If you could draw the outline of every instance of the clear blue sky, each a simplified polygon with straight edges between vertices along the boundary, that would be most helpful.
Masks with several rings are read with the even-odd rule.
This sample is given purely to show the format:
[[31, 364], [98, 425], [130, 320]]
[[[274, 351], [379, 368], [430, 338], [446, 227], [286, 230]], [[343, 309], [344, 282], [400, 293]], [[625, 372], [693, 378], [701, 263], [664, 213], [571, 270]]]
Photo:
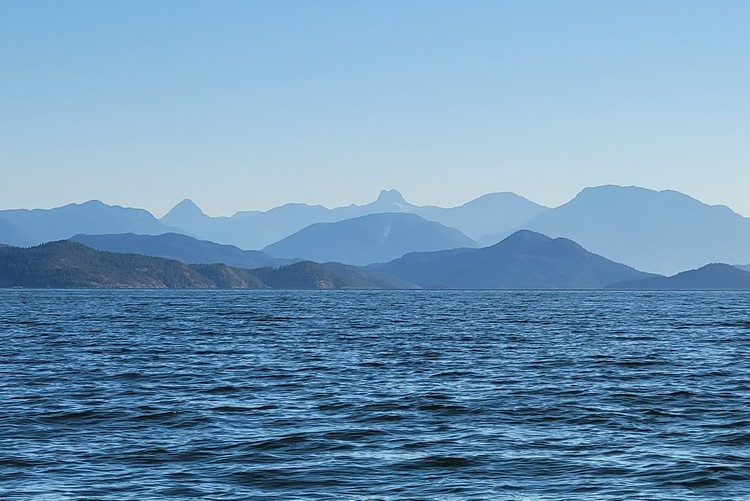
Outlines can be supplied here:
[[146, 208], [159, 215], [187, 196], [213, 215], [268, 208], [289, 201], [338, 205], [369, 202], [384, 188], [397, 188], [413, 203], [453, 206], [490, 191], [513, 191], [548, 206], [562, 204], [586, 186], [610, 183], [679, 190], [709, 203], [723, 203], [750, 217], [750, 2], [745, 0], [699, 1], [686, 0], [350, 1], [60, 1], [2, 0], [0, 8], [0, 208], [54, 206], [91, 199]]

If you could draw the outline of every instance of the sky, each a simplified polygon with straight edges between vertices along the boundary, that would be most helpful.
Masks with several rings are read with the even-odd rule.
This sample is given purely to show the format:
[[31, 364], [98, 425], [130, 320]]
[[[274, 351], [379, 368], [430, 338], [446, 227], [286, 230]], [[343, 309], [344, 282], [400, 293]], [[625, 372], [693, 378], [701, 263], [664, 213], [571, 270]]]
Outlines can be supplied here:
[[130, 0], [121, 2], [4, 0], [0, 4], [0, 208], [46, 208], [94, 199], [117, 205], [146, 208], [159, 217], [184, 198], [191, 198], [209, 215], [230, 215], [239, 210], [264, 210], [292, 201], [331, 207], [373, 201], [381, 189], [398, 188], [410, 203], [455, 206], [489, 192], [511, 191], [548, 206], [562, 205], [587, 185], [616, 184], [678, 190], [709, 204], [723, 204], [750, 217], [750, 2], [743, 0], [590, 0], [493, 0], [249, 1]]

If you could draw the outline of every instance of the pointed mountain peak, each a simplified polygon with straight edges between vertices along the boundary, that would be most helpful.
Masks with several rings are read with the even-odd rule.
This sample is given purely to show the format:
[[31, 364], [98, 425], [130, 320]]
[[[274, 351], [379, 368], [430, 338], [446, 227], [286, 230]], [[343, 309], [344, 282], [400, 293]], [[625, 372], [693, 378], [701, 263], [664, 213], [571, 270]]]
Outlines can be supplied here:
[[190, 199], [186, 198], [173, 207], [162, 219], [168, 221], [181, 221], [187, 218], [206, 217], [202, 210]]
[[191, 199], [187, 198], [180, 202], [171, 209], [170, 213], [174, 211], [182, 213], [198, 213], [203, 214], [203, 212], [198, 205], [194, 203]]
[[183, 209], [188, 208], [201, 210], [200, 209], [191, 199], [187, 198], [185, 198], [175, 206], [175, 208], [179, 208], [178, 207]]

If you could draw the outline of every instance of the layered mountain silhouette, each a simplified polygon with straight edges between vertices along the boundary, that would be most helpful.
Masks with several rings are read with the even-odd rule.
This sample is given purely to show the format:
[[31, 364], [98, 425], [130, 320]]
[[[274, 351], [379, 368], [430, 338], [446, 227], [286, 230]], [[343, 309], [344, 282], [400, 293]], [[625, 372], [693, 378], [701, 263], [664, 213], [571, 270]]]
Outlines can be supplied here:
[[0, 211], [0, 218], [8, 222], [22, 238], [2, 240], [3, 233], [0, 227], [0, 242], [15, 245], [34, 245], [44, 242], [67, 239], [77, 234], [133, 233], [142, 234], [162, 234], [175, 230], [160, 222], [150, 213], [143, 209], [127, 208], [105, 204], [99, 201], [90, 201], [82, 204], [72, 204], [52, 209], [17, 209]]
[[316, 223], [265, 248], [264, 251], [274, 256], [286, 258], [299, 258], [320, 262], [334, 261], [349, 264], [364, 265], [373, 263], [389, 261], [410, 252], [457, 248], [462, 247], [477, 247], [476, 243], [456, 229], [447, 227], [435, 222], [428, 221], [414, 214], [406, 213], [386, 213], [363, 216], [333, 223]]
[[[555, 209], [548, 209], [511, 193], [492, 193], [453, 209], [409, 204], [396, 189], [385, 191], [372, 203], [330, 209], [302, 204], [289, 204], [264, 212], [239, 212], [231, 217], [209, 217], [188, 199], [182, 202], [160, 220], [145, 210], [108, 205], [94, 201], [51, 209], [21, 209], [0, 211], [0, 243], [23, 246], [69, 238], [78, 234], [120, 234], [159, 235], [172, 232], [247, 249], [261, 249], [276, 243], [314, 224], [339, 222], [372, 214], [389, 213], [412, 214], [457, 230], [482, 245], [491, 245], [518, 229], [527, 229], [555, 237], [569, 238], [593, 252], [642, 270], [668, 275], [687, 269], [694, 269], [711, 262], [750, 263], [750, 220], [723, 206], [711, 206], [675, 191], [657, 191], [635, 187], [602, 186], [585, 189], [569, 202]], [[349, 247], [355, 236], [342, 235], [335, 237]], [[467, 245], [449, 241], [444, 248]], [[316, 257], [329, 259], [340, 256], [329, 254]], [[323, 241], [311, 246], [333, 245]]]
[[687, 269], [693, 269], [711, 262], [746, 262], [750, 256], [750, 220], [735, 213], [725, 206], [710, 206], [681, 193], [669, 190], [657, 191], [636, 187], [602, 186], [585, 189], [568, 203], [540, 215], [524, 224], [523, 228], [543, 233], [552, 237], [562, 236], [574, 240], [591, 251], [642, 270], [668, 275]]
[[96, 251], [76, 242], [68, 241], [56, 241], [25, 249], [6, 247], [0, 249], [0, 287], [53, 288], [207, 288], [212, 286], [211, 282], [181, 262], [132, 254], [119, 254]]
[[135, 254], [126, 254], [97, 251], [77, 242], [66, 240], [53, 242], [30, 248], [0, 246], [0, 287], [53, 288], [219, 288], [245, 289], [274, 288], [309, 289], [367, 288], [394, 288], [403, 286], [400, 282], [359, 268], [337, 264], [330, 265], [305, 262], [296, 263], [278, 268], [264, 268], [253, 270], [230, 267], [223, 264], [187, 265], [178, 261]]
[[652, 277], [640, 280], [621, 282], [612, 285], [608, 288], [631, 290], [750, 290], [750, 272], [738, 268], [727, 264], [713, 263], [694, 270], [685, 271], [669, 277]]
[[29, 248], [20, 248], [0, 244], [0, 287], [55, 288], [266, 288], [299, 289], [375, 288], [522, 289], [594, 289], [603, 288], [633, 290], [750, 290], [750, 272], [725, 264], [713, 264], [667, 277], [642, 272], [591, 253], [569, 239], [548, 237], [528, 230], [520, 230], [493, 246], [482, 248], [462, 248], [444, 251], [411, 253], [387, 263], [371, 265], [365, 268], [337, 263], [322, 264], [304, 261], [278, 267], [247, 269], [222, 264], [185, 264], [177, 260], [126, 253], [99, 251], [70, 240], [52, 242]]
[[185, 199], [179, 203], [160, 219], [160, 222], [170, 227], [179, 228], [182, 232], [206, 238], [211, 241], [220, 242], [223, 238], [214, 238], [224, 232], [232, 231], [230, 228], [223, 229], [224, 225], [229, 226], [230, 218], [226, 217], [208, 217], [191, 199]]
[[255, 211], [239, 212], [230, 217], [211, 217], [206, 215], [191, 200], [183, 200], [161, 219], [164, 224], [176, 227], [186, 233], [218, 243], [235, 245], [243, 249], [260, 249], [293, 233], [309, 225], [322, 221], [336, 220], [329, 210], [320, 205], [316, 206], [301, 204], [287, 204], [265, 212]]
[[189, 200], [182, 201], [162, 218], [161, 222], [169, 226], [179, 228], [186, 233], [216, 242], [236, 245], [244, 249], [261, 249], [313, 224], [324, 222], [336, 222], [372, 214], [385, 213], [410, 213], [457, 229], [473, 239], [498, 239], [533, 217], [545, 212], [547, 208], [512, 193], [499, 193], [489, 194], [455, 208], [444, 208], [432, 206], [418, 206], [408, 203], [397, 190], [383, 190], [374, 202], [363, 205], [353, 205], [331, 209], [318, 205], [295, 204], [291, 203], [264, 212], [256, 211], [241, 211], [230, 217], [210, 217], [204, 214], [199, 207]]
[[495, 244], [513, 232], [524, 223], [550, 210], [546, 207], [534, 203], [518, 195], [508, 192], [487, 194], [456, 208], [445, 208], [430, 206], [419, 207], [413, 212], [428, 220], [436, 221], [447, 226], [457, 228], [482, 246]]
[[569, 239], [561, 238], [553, 239], [541, 234], [526, 230], [521, 230], [492, 246], [479, 249], [460, 249], [432, 252], [412, 253], [385, 264], [372, 265], [368, 268], [426, 288], [477, 289], [578, 289], [601, 288], [616, 282], [644, 278], [651, 275], [612, 261], [588, 251]]
[[75, 235], [70, 240], [76, 241], [94, 249], [120, 253], [134, 253], [177, 260], [189, 264], [205, 264], [220, 263], [235, 267], [246, 268], [277, 267], [284, 264], [290, 264], [290, 260], [278, 259], [259, 251], [246, 251], [234, 246], [218, 244], [212, 242], [201, 240], [185, 235], [173, 233], [158, 235], [138, 235], [131, 233], [124, 234], [90, 235]]
[[0, 211], [0, 243], [25, 246], [72, 237], [77, 234], [116, 234], [129, 233], [145, 235], [156, 235], [172, 232], [185, 234], [213, 242], [238, 246], [243, 249], [261, 249], [313, 224], [323, 222], [336, 222], [372, 214], [401, 212], [419, 215], [425, 219], [458, 229], [471, 238], [482, 243], [493, 243], [531, 218], [549, 209], [512, 193], [496, 193], [485, 195], [458, 207], [417, 206], [407, 202], [397, 190], [383, 190], [373, 203], [328, 209], [320, 205], [288, 204], [266, 211], [241, 211], [230, 217], [209, 217], [190, 199], [183, 200], [159, 220], [145, 210], [106, 205], [98, 200], [51, 209], [21, 209]]
[[490, 245], [496, 243], [511, 233], [523, 223], [549, 210], [548, 208], [530, 201], [525, 198], [510, 192], [503, 192], [484, 195], [460, 206], [452, 208], [445, 208], [433, 206], [417, 206], [409, 205], [407, 211], [418, 215], [429, 221], [435, 221], [447, 226], [458, 229], [463, 233], [481, 245]]

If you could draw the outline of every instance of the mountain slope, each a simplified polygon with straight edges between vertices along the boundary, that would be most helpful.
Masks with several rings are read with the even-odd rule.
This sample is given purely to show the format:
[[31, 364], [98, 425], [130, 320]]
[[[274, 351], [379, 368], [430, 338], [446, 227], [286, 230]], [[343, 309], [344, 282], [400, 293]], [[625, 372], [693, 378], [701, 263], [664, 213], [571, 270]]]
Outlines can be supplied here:
[[284, 264], [289, 264], [289, 260], [281, 260], [259, 251], [245, 251], [234, 246], [217, 244], [212, 242], [200, 240], [182, 234], [170, 233], [159, 235], [138, 235], [130, 233], [124, 234], [100, 235], [75, 235], [70, 240], [76, 241], [95, 249], [99, 250], [122, 253], [134, 253], [177, 260], [189, 264], [201, 264], [222, 263], [230, 266], [250, 269], [270, 266], [275, 267]]
[[212, 282], [180, 262], [131, 254], [119, 254], [96, 251], [76, 242], [66, 241], [56, 241], [27, 249], [9, 248], [0, 248], [0, 287], [10, 287], [19, 286], [33, 288], [212, 288]]
[[266, 268], [251, 270], [232, 267], [221, 264], [199, 265], [186, 265], [178, 261], [135, 254], [126, 254], [97, 251], [77, 242], [64, 240], [25, 249], [0, 245], [0, 287], [51, 288], [216, 288], [243, 289], [272, 288], [306, 289], [331, 288], [403, 288], [402, 282], [359, 268], [337, 264], [297, 263], [279, 268]]
[[414, 253], [384, 264], [374, 265], [367, 268], [428, 288], [526, 289], [531, 288], [547, 289], [552, 288], [601, 288], [614, 282], [644, 278], [650, 275], [587, 251], [576, 243], [564, 238], [553, 239], [535, 232], [521, 230], [492, 246], [479, 249], [458, 249], [427, 253]]
[[361, 265], [392, 260], [409, 252], [476, 246], [474, 242], [456, 229], [446, 227], [438, 223], [427, 221], [414, 214], [404, 213], [385, 213], [364, 216], [333, 223], [316, 223], [265, 248], [264, 251], [274, 256], [290, 258], [296, 257], [319, 262], [334, 261], [349, 264]]
[[669, 277], [652, 277], [644, 279], [613, 284], [608, 288], [631, 290], [750, 290], [750, 272], [742, 270], [732, 265], [713, 263], [694, 270], [685, 271]]
[[750, 257], [750, 220], [735, 213], [725, 206], [710, 206], [681, 193], [667, 190], [659, 192], [637, 187], [603, 186], [585, 189], [568, 203], [544, 213], [522, 226], [554, 237], [560, 236], [572, 239], [594, 252], [637, 268], [663, 274], [672, 274], [682, 270], [696, 268], [710, 262], [747, 262]]
[[12, 224], [4, 218], [0, 218], [0, 243], [15, 246], [25, 246], [32, 245], [32, 241], [27, 236], [23, 234]]
[[208, 234], [212, 233], [213, 227], [227, 224], [229, 218], [223, 217], [211, 217], [204, 214], [200, 208], [190, 199], [185, 199], [176, 205], [159, 220], [163, 224], [178, 229], [191, 235], [199, 235], [205, 238]]
[[498, 242], [522, 224], [548, 211], [549, 209], [511, 192], [503, 192], [484, 195], [459, 207], [451, 208], [445, 208], [429, 206], [417, 207], [413, 212], [428, 220], [435, 221], [458, 229], [482, 245], [490, 245]]
[[269, 287], [277, 289], [392, 289], [415, 288], [414, 285], [358, 267], [346, 265], [339, 263], [327, 263], [323, 264], [307, 261], [303, 261], [274, 269], [268, 268], [253, 270], [253, 273]]
[[82, 204], [72, 204], [52, 209], [20, 209], [0, 211], [0, 217], [8, 221], [29, 240], [29, 246], [44, 242], [67, 239], [77, 234], [134, 233], [141, 234], [163, 234], [174, 230], [163, 224], [146, 210], [108, 205], [98, 201], [90, 201]]
[[410, 213], [455, 228], [474, 239], [478, 238], [497, 239], [537, 215], [549, 209], [512, 193], [489, 194], [458, 207], [448, 208], [429, 206], [418, 206], [408, 203], [397, 190], [382, 190], [375, 201], [362, 205], [352, 205], [330, 209], [323, 206], [291, 203], [265, 211], [241, 211], [230, 217], [207, 217], [191, 200], [184, 200], [162, 218], [161, 222], [167, 225], [180, 228], [183, 232], [216, 242], [235, 245], [244, 249], [261, 249], [315, 223], [336, 222], [372, 214], [385, 213]]

